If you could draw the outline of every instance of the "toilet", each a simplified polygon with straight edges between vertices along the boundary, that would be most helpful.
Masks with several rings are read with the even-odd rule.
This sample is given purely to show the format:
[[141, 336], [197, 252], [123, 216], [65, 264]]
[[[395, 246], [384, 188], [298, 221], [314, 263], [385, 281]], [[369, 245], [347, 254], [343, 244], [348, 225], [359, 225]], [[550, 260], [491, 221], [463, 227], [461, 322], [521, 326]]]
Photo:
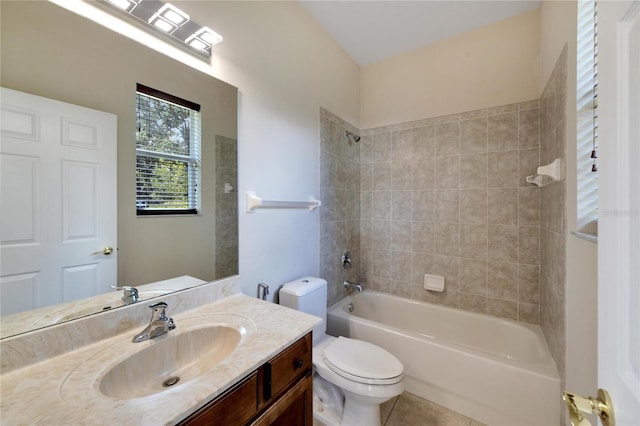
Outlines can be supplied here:
[[283, 285], [279, 292], [279, 299], [281, 305], [320, 317], [322, 321], [313, 330], [314, 401], [313, 408], [315, 418], [328, 426], [340, 425], [349, 426], [377, 426], [381, 424], [379, 405], [404, 392], [404, 365], [390, 353], [380, 347], [364, 341], [343, 337], [335, 337], [326, 335], [327, 290], [327, 281], [313, 277], [304, 277]]

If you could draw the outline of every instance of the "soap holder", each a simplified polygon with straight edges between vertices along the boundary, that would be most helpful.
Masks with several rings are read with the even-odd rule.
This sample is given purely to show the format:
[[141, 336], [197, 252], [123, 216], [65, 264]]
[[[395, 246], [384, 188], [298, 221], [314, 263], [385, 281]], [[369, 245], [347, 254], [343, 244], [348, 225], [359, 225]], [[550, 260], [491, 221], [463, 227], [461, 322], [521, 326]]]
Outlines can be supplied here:
[[537, 167], [537, 174], [526, 177], [526, 182], [542, 187], [547, 185], [553, 182], [558, 181], [564, 179], [564, 161], [558, 158], [548, 165]]

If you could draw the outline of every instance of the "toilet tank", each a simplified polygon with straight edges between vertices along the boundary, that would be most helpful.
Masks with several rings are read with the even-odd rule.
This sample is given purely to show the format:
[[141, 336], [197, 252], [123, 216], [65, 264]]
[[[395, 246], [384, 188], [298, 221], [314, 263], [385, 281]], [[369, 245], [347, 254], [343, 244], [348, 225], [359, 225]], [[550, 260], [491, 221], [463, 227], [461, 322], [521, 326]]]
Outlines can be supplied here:
[[324, 336], [326, 332], [327, 292], [327, 283], [324, 279], [313, 277], [303, 277], [287, 283], [283, 285], [279, 292], [279, 303], [284, 306], [322, 318], [322, 322], [317, 325], [313, 330], [314, 342]]

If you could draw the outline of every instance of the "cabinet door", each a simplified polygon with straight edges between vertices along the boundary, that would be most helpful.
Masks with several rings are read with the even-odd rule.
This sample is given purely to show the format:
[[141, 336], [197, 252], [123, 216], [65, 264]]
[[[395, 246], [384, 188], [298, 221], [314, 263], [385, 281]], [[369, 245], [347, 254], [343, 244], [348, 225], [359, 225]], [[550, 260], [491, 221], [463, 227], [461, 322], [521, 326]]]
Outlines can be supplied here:
[[257, 373], [254, 372], [246, 379], [235, 387], [228, 391], [221, 397], [206, 405], [183, 421], [179, 424], [180, 426], [211, 425], [246, 425], [257, 413], [257, 403], [256, 399], [257, 383]]
[[270, 403], [272, 398], [276, 398], [285, 390], [306, 374], [311, 371], [312, 363], [312, 342], [311, 333], [309, 333], [278, 355], [266, 363], [260, 370], [259, 382], [260, 388], [258, 407], [260, 411]]
[[313, 385], [312, 373], [308, 372], [306, 376], [299, 381], [292, 387], [251, 424], [253, 426], [311, 426], [313, 422], [313, 414], [312, 410], [313, 396], [312, 383]]

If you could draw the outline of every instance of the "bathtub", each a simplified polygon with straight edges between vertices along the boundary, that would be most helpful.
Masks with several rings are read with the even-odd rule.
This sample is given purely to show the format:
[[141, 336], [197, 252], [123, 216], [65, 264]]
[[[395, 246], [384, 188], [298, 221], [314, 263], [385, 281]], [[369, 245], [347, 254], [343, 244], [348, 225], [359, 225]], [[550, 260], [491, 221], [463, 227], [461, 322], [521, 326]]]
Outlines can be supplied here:
[[559, 375], [540, 328], [536, 326], [412, 300], [373, 291], [364, 291], [345, 298], [327, 311], [327, 332], [332, 335], [356, 338], [376, 344], [391, 352], [404, 364], [406, 390], [414, 394], [489, 425], [533, 425], [556, 426], [561, 424], [561, 388]]

